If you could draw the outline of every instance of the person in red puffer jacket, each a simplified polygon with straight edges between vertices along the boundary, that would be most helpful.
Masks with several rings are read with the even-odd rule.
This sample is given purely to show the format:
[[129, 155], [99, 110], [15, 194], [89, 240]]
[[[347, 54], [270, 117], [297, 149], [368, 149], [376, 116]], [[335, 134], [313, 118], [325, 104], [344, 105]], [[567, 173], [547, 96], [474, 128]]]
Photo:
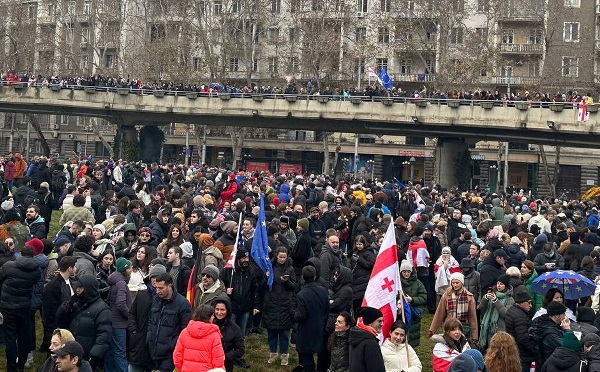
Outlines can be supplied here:
[[209, 305], [202, 305], [195, 309], [193, 313], [192, 318], [188, 325], [181, 333], [178, 339], [173, 355], [173, 360], [175, 365], [180, 372], [194, 371], [195, 372], [210, 372], [225, 371], [224, 367], [225, 357], [221, 340], [221, 334], [217, 325], [212, 324], [214, 316], [214, 308]]

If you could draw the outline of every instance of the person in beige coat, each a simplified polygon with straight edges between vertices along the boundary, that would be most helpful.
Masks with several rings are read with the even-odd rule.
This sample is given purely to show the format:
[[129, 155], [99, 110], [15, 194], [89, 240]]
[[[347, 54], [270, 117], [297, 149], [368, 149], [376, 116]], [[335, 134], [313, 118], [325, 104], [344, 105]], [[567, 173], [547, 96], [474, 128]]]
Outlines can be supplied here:
[[406, 325], [402, 320], [398, 320], [391, 325], [389, 337], [384, 342], [381, 347], [381, 351], [384, 361], [386, 372], [396, 372], [400, 371], [409, 372], [422, 372], [422, 365], [415, 351], [406, 341]]

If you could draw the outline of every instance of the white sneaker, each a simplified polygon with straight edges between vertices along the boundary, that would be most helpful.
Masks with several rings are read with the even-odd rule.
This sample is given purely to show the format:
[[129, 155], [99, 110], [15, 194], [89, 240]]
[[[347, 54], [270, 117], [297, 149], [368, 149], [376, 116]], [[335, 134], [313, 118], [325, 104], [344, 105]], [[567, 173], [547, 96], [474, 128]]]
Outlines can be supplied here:
[[26, 368], [32, 367], [34, 363], [34, 357], [33, 352], [30, 352], [27, 357], [27, 359], [25, 365]]

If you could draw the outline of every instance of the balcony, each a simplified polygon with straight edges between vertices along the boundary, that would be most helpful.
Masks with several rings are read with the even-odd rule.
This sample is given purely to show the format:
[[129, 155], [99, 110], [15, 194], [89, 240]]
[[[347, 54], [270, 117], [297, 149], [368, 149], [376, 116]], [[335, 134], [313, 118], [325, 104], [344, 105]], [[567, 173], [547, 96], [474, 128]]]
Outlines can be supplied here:
[[430, 82], [434, 81], [435, 75], [433, 74], [415, 73], [417, 74], [390, 74], [390, 76], [394, 82]]
[[499, 20], [505, 22], [543, 22], [544, 18], [543, 12], [541, 9], [537, 10], [528, 9], [520, 8], [506, 8], [501, 11], [499, 16]]
[[57, 20], [57, 17], [53, 16], [39, 16], [37, 20], [38, 24], [56, 24]]
[[502, 85], [535, 85], [539, 83], [539, 77], [518, 76], [508, 77], [497, 76], [493, 76], [489, 79], [491, 84]]
[[543, 45], [539, 44], [500, 44], [500, 50], [502, 53], [517, 54], [539, 54], [543, 53]]

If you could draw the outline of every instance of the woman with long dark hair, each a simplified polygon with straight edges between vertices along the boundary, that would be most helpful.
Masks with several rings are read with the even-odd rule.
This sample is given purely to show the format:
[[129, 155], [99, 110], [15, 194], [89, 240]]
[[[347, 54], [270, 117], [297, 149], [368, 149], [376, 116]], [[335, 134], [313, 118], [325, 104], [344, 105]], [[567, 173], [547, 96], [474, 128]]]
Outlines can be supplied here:
[[134, 298], [138, 291], [146, 289], [148, 287], [144, 284], [144, 280], [149, 273], [149, 267], [151, 262], [156, 256], [156, 250], [152, 247], [143, 245], [138, 247], [135, 255], [130, 260], [132, 263], [132, 272], [128, 282], [128, 286], [131, 296]]
[[170, 228], [166, 237], [157, 247], [158, 256], [161, 257], [166, 258], [167, 253], [169, 248], [177, 246], [178, 247], [185, 242], [185, 239], [180, 225], [176, 224], [172, 224]]
[[355, 321], [354, 320], [349, 312], [343, 311], [337, 317], [335, 323], [335, 331], [329, 338], [327, 348], [331, 354], [331, 363], [329, 369], [330, 372], [347, 372], [349, 368], [349, 329], [355, 325]]
[[225, 370], [228, 372], [233, 372], [234, 363], [242, 358], [245, 352], [244, 340], [244, 336], [236, 323], [231, 320], [231, 302], [228, 296], [221, 296], [212, 301], [212, 305], [215, 310], [213, 323], [219, 327], [223, 349], [225, 356]]

